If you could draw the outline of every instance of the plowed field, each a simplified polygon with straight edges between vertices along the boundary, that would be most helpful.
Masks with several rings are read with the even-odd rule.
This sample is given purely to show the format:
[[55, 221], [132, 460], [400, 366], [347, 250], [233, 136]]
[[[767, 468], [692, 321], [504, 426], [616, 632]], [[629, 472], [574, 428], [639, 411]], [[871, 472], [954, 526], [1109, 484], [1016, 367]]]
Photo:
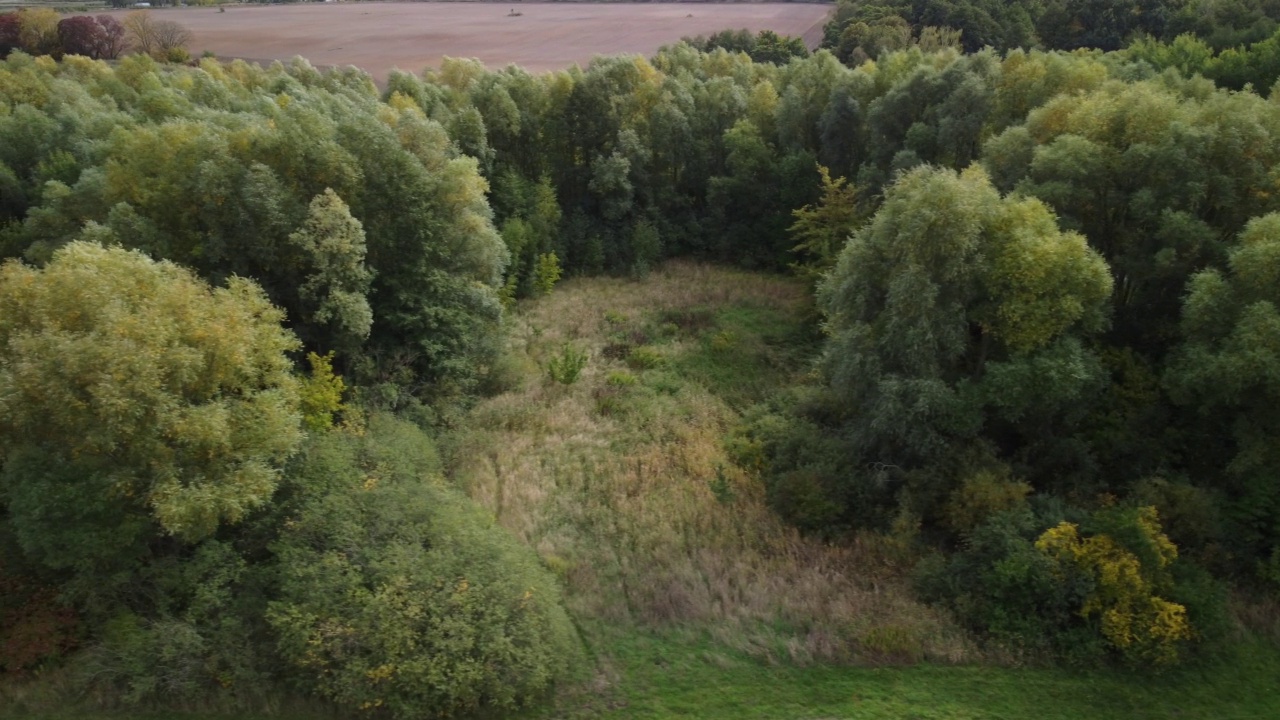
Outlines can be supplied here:
[[533, 71], [560, 69], [576, 63], [584, 66], [596, 54], [635, 53], [648, 54], [685, 36], [713, 33], [725, 29], [773, 30], [782, 34], [805, 36], [812, 46], [821, 38], [821, 26], [832, 5], [803, 3], [721, 4], [695, 3], [626, 4], [555, 3], [416, 3], [315, 4], [284, 6], [234, 6], [221, 13], [211, 7], [157, 10], [157, 17], [176, 20], [194, 32], [193, 55], [208, 50], [221, 57], [268, 61], [302, 55], [317, 65], [357, 65], [382, 80], [392, 68], [416, 71], [435, 65], [445, 56], [478, 58], [492, 68], [514, 63]]

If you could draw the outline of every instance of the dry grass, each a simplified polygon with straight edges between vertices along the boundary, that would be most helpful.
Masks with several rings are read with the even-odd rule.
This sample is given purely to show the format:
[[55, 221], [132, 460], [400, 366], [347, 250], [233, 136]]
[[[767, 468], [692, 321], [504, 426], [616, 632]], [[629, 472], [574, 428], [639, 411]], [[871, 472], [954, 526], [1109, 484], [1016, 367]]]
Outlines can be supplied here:
[[[973, 658], [973, 647], [947, 619], [914, 601], [902, 583], [855, 548], [833, 547], [801, 537], [777, 521], [764, 504], [758, 481], [730, 461], [723, 443], [738, 417], [722, 399], [664, 369], [628, 369], [624, 359], [604, 352], [621, 327], [639, 326], [690, 311], [746, 306], [796, 312], [804, 290], [786, 280], [689, 263], [673, 263], [643, 282], [601, 278], [567, 281], [550, 296], [528, 304], [515, 314], [510, 334], [511, 352], [524, 368], [523, 386], [476, 407], [454, 450], [455, 473], [461, 484], [505, 526], [533, 547], [565, 582], [572, 611], [582, 618], [617, 624], [703, 631], [722, 646], [772, 660], [803, 663], [813, 660], [864, 662], [958, 661]], [[578, 382], [567, 387], [547, 381], [541, 366], [567, 343], [588, 351], [592, 358]], [[672, 358], [689, 351], [696, 339], [678, 336], [659, 349]], [[639, 376], [635, 387], [618, 387], [622, 370]], [[600, 399], [627, 395], [623, 411]]]

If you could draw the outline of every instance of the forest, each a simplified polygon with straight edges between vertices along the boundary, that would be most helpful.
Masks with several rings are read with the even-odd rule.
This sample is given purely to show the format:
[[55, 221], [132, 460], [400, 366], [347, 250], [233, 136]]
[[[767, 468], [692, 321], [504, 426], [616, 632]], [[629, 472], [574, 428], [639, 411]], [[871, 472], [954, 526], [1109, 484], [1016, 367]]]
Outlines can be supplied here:
[[[40, 699], [111, 713], [155, 709], [407, 718], [559, 714], [610, 675], [609, 644], [657, 658], [652, 643], [683, 637], [727, 674], [739, 655], [791, 668], [910, 664], [1103, 670], [1134, 681], [1224, 663], [1241, 646], [1275, 659], [1280, 638], [1280, 100], [1280, 8], [1263, 0], [1117, 3], [915, 2], [841, 0], [816, 53], [791, 38], [733, 31], [542, 75], [455, 58], [420, 73], [394, 72], [383, 88], [355, 68], [318, 70], [302, 58], [265, 67], [169, 51], [75, 50], [75, 37], [126, 37], [120, 24], [0, 14], [0, 696], [0, 702], [56, 717]], [[841, 614], [854, 596], [897, 610]], [[567, 461], [548, 450], [589, 438]]]

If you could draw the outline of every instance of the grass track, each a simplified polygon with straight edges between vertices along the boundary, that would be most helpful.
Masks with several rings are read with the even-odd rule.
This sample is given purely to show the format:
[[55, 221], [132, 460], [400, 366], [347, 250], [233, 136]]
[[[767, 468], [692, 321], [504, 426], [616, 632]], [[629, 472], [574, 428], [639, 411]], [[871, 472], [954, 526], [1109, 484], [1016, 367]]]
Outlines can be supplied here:
[[617, 639], [612, 647], [624, 679], [617, 689], [626, 706], [599, 715], [617, 719], [700, 718], [707, 720], [880, 720], [1256, 720], [1280, 718], [1280, 650], [1257, 642], [1240, 647], [1236, 657], [1208, 666], [1155, 677], [1114, 671], [1080, 673], [1054, 669], [1014, 669], [973, 666], [919, 666], [882, 668], [815, 666], [805, 668], [769, 666], [743, 659], [727, 659], [708, 648], [641, 635]]

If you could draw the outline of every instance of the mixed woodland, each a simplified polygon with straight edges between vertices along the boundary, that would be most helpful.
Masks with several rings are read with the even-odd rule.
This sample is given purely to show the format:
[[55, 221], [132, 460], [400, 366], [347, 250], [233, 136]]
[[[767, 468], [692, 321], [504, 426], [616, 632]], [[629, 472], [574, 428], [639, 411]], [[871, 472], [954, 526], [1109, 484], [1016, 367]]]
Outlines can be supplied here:
[[[914, 598], [952, 621], [991, 663], [1158, 669], [1201, 662], [1241, 636], [1240, 608], [1280, 596], [1280, 94], [1280, 5], [1263, 0], [1179, 2], [841, 0], [817, 52], [772, 33], [729, 32], [542, 75], [454, 58], [418, 74], [395, 71], [381, 88], [356, 68], [318, 70], [301, 58], [269, 67], [188, 57], [181, 43], [139, 49], [129, 21], [5, 14], [0, 21], [0, 326], [0, 682], [30, 683], [54, 673], [83, 701], [108, 706], [254, 705], [288, 693], [345, 712], [400, 718], [503, 714], [538, 704], [589, 674], [593, 659], [580, 634], [586, 611], [564, 600], [562, 561], [512, 535], [455, 480], [469, 447], [458, 436], [476, 405], [520, 385], [508, 337], [525, 305], [555, 295], [563, 279], [606, 276], [638, 284], [671, 262], [696, 261], [789, 278], [799, 297], [773, 392], [741, 392], [717, 442], [726, 457], [709, 490], [720, 500], [758, 490], [770, 516], [816, 546], [875, 549]], [[537, 371], [548, 388], [573, 386], [596, 357], [567, 341]], [[606, 350], [638, 374], [665, 362], [648, 344], [624, 333]], [[701, 321], [689, 314], [667, 317], [673, 333]], [[637, 377], [609, 374], [613, 394]]]

